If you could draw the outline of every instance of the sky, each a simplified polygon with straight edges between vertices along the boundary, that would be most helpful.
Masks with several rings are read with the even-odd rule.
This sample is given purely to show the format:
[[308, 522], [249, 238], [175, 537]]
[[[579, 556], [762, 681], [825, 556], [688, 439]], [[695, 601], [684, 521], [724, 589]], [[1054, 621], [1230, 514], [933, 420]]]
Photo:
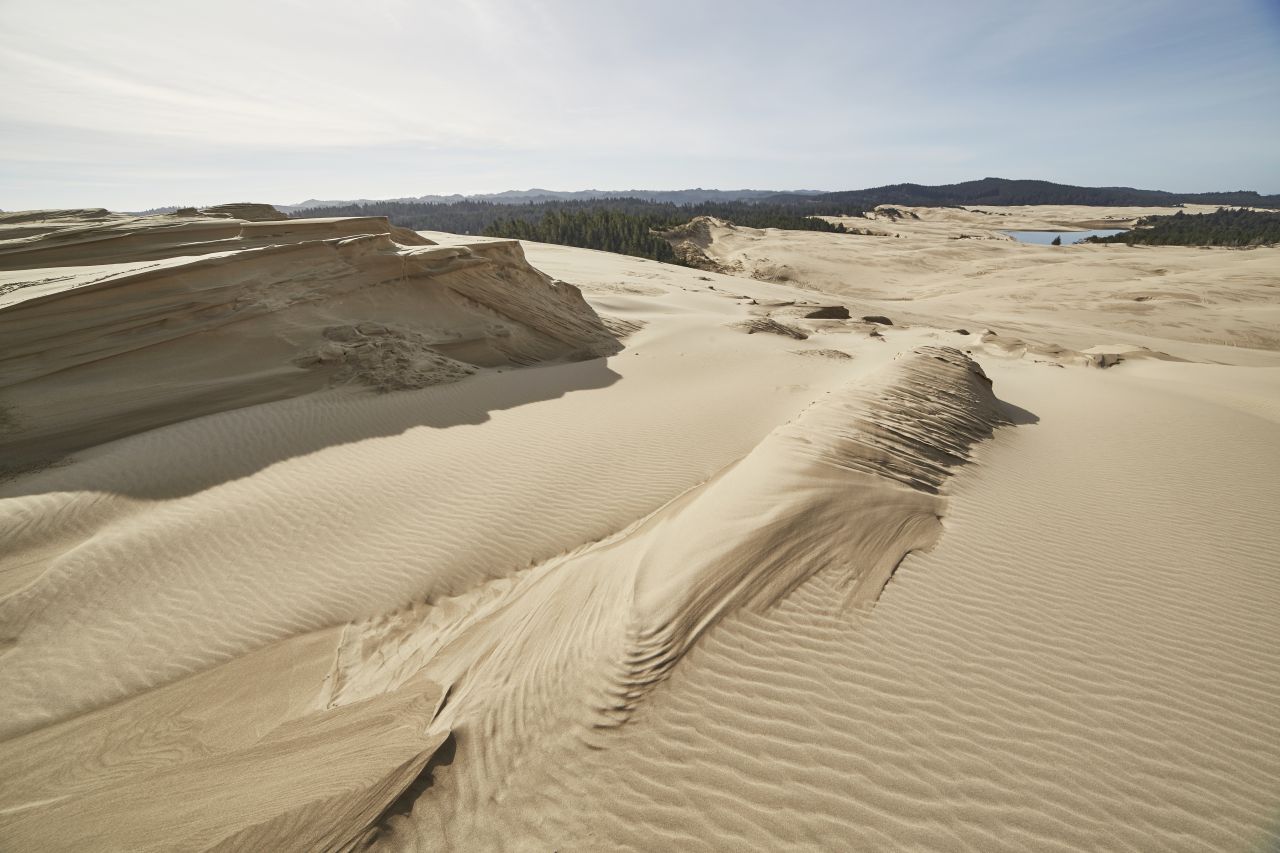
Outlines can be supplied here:
[[840, 190], [901, 182], [946, 183], [991, 176], [1191, 191], [1248, 189], [1280, 193], [1280, 0], [1081, 0], [1065, 3], [989, 0], [896, 3], [726, 0], [361, 0], [0, 0], [0, 208], [103, 207], [120, 210], [252, 200], [283, 204], [309, 199], [383, 198], [520, 189], [739, 188]]

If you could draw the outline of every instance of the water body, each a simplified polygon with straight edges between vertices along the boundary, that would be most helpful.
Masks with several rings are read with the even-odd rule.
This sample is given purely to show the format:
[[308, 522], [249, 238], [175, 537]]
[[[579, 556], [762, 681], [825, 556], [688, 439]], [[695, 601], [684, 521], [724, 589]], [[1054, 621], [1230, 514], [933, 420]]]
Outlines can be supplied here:
[[1002, 232], [1009, 235], [1019, 242], [1046, 245], [1051, 244], [1055, 237], [1060, 237], [1063, 245], [1076, 243], [1092, 236], [1104, 237], [1122, 233], [1128, 229], [1101, 229], [1099, 230], [1060, 231], [1019, 231], [1007, 230]]

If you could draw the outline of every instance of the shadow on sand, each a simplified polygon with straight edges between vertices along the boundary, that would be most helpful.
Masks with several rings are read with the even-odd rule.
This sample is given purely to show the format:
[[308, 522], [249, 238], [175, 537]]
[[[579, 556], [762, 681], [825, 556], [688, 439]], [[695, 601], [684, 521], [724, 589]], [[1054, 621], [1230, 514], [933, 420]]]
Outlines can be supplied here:
[[416, 390], [380, 394], [363, 389], [345, 389], [217, 413], [144, 432], [82, 451], [34, 471], [15, 474], [0, 482], [0, 499], [59, 492], [100, 492], [148, 500], [165, 500], [189, 495], [250, 475], [279, 462], [343, 444], [397, 435], [418, 427], [442, 429], [487, 422], [493, 412], [561, 397], [568, 393], [606, 388], [621, 377], [608, 366], [606, 357], [589, 360], [483, 373], [458, 382]]
[[1027, 425], [1039, 423], [1039, 417], [1033, 413], [997, 397], [997, 401], [1000, 413], [1014, 425]]

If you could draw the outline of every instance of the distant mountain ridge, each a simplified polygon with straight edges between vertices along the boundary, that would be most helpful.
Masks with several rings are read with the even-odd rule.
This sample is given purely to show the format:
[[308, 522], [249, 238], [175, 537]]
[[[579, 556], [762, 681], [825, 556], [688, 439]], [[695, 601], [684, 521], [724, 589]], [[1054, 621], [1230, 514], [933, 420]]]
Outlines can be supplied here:
[[953, 184], [931, 186], [912, 183], [902, 183], [866, 189], [815, 194], [780, 193], [762, 200], [774, 204], [817, 204], [846, 203], [856, 205], [899, 204], [913, 206], [1016, 205], [1069, 204], [1095, 206], [1168, 206], [1180, 204], [1208, 204], [1269, 207], [1280, 206], [1280, 195], [1266, 195], [1244, 190], [1220, 192], [1182, 193], [1121, 187], [1083, 187], [1038, 180], [1017, 180], [990, 177]]
[[1194, 193], [1180, 193], [1124, 187], [1085, 187], [1040, 180], [1023, 180], [989, 177], [983, 179], [940, 185], [902, 183], [848, 191], [795, 190], [789, 191], [743, 189], [725, 190], [697, 188], [677, 190], [603, 190], [557, 191], [538, 188], [483, 194], [428, 195], [390, 199], [308, 200], [294, 204], [276, 204], [277, 209], [291, 213], [312, 208], [391, 203], [424, 204], [453, 204], [461, 202], [516, 204], [622, 198], [681, 205], [723, 202], [741, 202], [792, 205], [812, 204], [826, 206], [845, 203], [868, 208], [882, 203], [921, 206], [1068, 204], [1092, 206], [1168, 206], [1182, 204], [1212, 204], [1238, 206], [1280, 207], [1280, 194], [1265, 195], [1249, 190]]
[[734, 190], [721, 190], [697, 188], [666, 191], [632, 189], [615, 191], [600, 190], [560, 191], [532, 188], [527, 190], [510, 190], [497, 193], [465, 195], [429, 195], [390, 199], [308, 200], [290, 205], [274, 205], [281, 211], [288, 212], [323, 207], [332, 207], [389, 202], [417, 204], [450, 204], [467, 201], [473, 202], [480, 201], [504, 204], [517, 204], [558, 201], [591, 200], [609, 198], [633, 198], [648, 201], [678, 204], [696, 204], [708, 202], [754, 201], [776, 196], [803, 198], [825, 194], [823, 190], [799, 190], [789, 191], [744, 189]]

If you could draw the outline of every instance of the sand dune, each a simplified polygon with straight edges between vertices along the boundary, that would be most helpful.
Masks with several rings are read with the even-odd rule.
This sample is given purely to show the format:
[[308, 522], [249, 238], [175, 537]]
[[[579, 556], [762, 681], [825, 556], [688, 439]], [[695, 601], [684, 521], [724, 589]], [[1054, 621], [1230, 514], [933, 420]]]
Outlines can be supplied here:
[[[386, 391], [456, 381], [483, 367], [596, 357], [617, 350], [614, 340], [571, 285], [555, 284], [528, 265], [514, 242], [440, 248], [379, 218], [292, 221], [236, 206], [160, 217], [130, 217], [87, 211], [0, 215], [0, 334], [7, 343], [0, 357], [0, 403], [9, 421], [0, 448], [9, 466], [19, 466], [178, 420], [316, 391], [336, 384], [359, 384]], [[33, 275], [32, 266], [57, 266]], [[232, 213], [256, 217], [254, 221], [231, 218]]]
[[[553, 708], [593, 701], [593, 727], [620, 725], [638, 702], [721, 617], [741, 609], [766, 610], [820, 569], [843, 573], [848, 607], [870, 606], [905, 553], [933, 544], [943, 503], [936, 493], [950, 467], [963, 461], [970, 447], [1004, 420], [979, 368], [956, 350], [924, 347], [863, 381], [837, 390], [764, 439], [747, 457], [612, 537], [542, 565], [516, 580], [487, 585], [475, 594], [450, 601], [445, 618], [434, 608], [414, 608], [346, 628], [331, 681], [330, 707], [398, 688], [401, 681], [421, 672], [440, 684], [464, 683], [450, 703], [451, 714], [488, 713], [502, 715], [518, 740], [525, 719], [544, 725]], [[564, 635], [551, 649], [595, 650], [573, 668], [570, 679], [581, 682], [538, 708], [523, 707], [527, 697], [550, 691], [567, 675], [556, 653], [545, 664], [552, 672], [539, 674], [551, 635]], [[486, 744], [493, 760], [512, 756], [522, 744]]]
[[1135, 211], [1095, 209], [900, 210], [863, 223], [902, 237], [755, 231], [707, 221], [694, 228], [705, 271], [564, 247], [399, 232], [380, 219], [280, 221], [269, 207], [244, 205], [142, 219], [89, 211], [5, 214], [0, 252], [0, 396], [10, 412], [0, 451], [17, 472], [0, 483], [0, 848], [64, 850], [593, 849], [1254, 850], [1276, 842], [1280, 793], [1280, 589], [1274, 572], [1280, 475], [1280, 346], [1274, 345], [1278, 252], [1023, 246], [997, 230], [1119, 221]]
[[[501, 849], [509, 838], [534, 838], [569, 849], [1162, 849], [1267, 850], [1280, 768], [1273, 706], [1280, 693], [1280, 658], [1274, 646], [1277, 585], [1267, 555], [1276, 538], [1264, 512], [1278, 498], [1274, 480], [1252, 478], [1249, 469], [1275, 453], [1275, 425], [1211, 404], [1186, 413], [1187, 400], [1119, 370], [1102, 374], [1015, 362], [993, 366], [995, 385], [1037, 411], [1038, 424], [999, 430], [969, 467], [958, 470], [936, 549], [907, 557], [870, 615], [849, 614], [841, 572], [819, 572], [771, 610], [735, 612], [706, 637], [602, 750], [549, 750], [499, 786], [501, 799], [481, 809], [484, 796], [419, 801], [423, 815], [399, 821], [390, 848], [430, 849], [442, 837], [470, 849]], [[1105, 414], [1078, 406], [1082, 394], [1102, 404]], [[1225, 521], [1222, 505], [1240, 506], [1243, 515]]]
[[[1081, 350], [1101, 344], [1126, 343], [1165, 351], [1199, 361], [1251, 359], [1250, 349], [1280, 350], [1280, 305], [1275, 251], [1267, 248], [1253, 250], [1113, 245], [1042, 246], [1016, 243], [1001, 230], [1124, 227], [1141, 216], [1174, 211], [1160, 208], [898, 208], [866, 218], [833, 218], [854, 229], [875, 231], [886, 236], [749, 229], [711, 220], [702, 225], [698, 251], [708, 268], [838, 295], [875, 311], [943, 328], [973, 327]], [[1241, 349], [1224, 360], [1207, 344]]]

